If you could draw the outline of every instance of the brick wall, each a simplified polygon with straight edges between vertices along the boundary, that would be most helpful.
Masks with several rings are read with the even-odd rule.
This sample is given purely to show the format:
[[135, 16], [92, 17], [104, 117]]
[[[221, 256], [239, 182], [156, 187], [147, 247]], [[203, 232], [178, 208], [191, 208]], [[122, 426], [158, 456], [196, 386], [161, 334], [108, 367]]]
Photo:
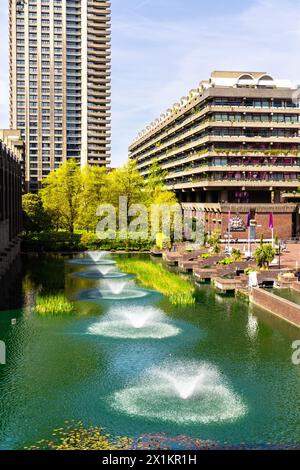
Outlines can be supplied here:
[[[274, 234], [279, 238], [284, 240], [291, 239], [293, 235], [292, 230], [293, 213], [277, 213], [273, 214], [274, 226]], [[269, 228], [269, 218], [270, 212], [267, 213], [260, 213], [256, 214], [256, 219], [258, 226], [256, 229], [256, 237], [258, 240], [262, 234], [266, 240], [272, 237], [271, 231]], [[222, 230], [222, 237], [227, 233], [228, 225], [228, 213], [217, 214], [217, 219], [223, 219], [221, 224], [218, 223], [214, 224], [217, 228]], [[244, 239], [248, 239], [248, 228], [245, 232], [232, 232], [231, 235], [235, 238]], [[247, 214], [238, 214], [243, 220], [246, 228], [247, 224]]]
[[250, 301], [259, 307], [264, 309], [286, 321], [300, 327], [300, 305], [295, 304], [275, 295], [258, 288], [254, 288], [251, 292], [250, 297]]

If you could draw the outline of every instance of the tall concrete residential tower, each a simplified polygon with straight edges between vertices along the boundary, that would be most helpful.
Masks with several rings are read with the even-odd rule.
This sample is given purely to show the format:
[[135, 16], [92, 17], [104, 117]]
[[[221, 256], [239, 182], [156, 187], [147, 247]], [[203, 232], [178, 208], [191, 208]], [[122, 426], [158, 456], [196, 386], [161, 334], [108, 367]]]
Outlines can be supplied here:
[[68, 158], [74, 158], [83, 166], [89, 164], [105, 166], [110, 160], [110, 2], [105, 0], [9, 0], [10, 26], [10, 128], [21, 130], [26, 146], [25, 177], [27, 190], [34, 191], [40, 187], [40, 182], [51, 170], [55, 169]]

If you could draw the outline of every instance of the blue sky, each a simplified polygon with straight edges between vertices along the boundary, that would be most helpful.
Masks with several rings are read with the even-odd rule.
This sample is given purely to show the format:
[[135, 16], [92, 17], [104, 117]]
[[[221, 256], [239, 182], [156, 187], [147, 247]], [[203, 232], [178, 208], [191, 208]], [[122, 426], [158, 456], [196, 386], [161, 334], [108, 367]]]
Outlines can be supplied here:
[[[116, 166], [126, 161], [128, 146], [140, 130], [157, 117], [192, 88], [196, 87], [201, 80], [208, 78], [211, 71], [223, 69], [236, 70], [257, 70], [267, 72], [279, 78], [289, 78], [296, 83], [300, 83], [300, 0], [216, 0], [208, 2], [201, 0], [112, 0], [112, 124], [113, 128], [112, 143], [112, 165]], [[6, 0], [1, 0], [0, 5], [0, 128], [8, 126], [8, 66], [7, 13]]]

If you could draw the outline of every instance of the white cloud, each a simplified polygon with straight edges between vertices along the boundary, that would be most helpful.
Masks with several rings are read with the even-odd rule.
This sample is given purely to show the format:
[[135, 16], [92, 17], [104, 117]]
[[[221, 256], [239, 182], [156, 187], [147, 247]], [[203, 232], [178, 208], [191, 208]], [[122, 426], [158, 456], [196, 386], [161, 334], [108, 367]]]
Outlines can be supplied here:
[[[251, 6], [243, 11], [228, 11], [228, 15], [202, 17], [201, 8], [192, 11], [189, 19], [183, 18], [170, 21], [155, 20], [136, 15], [115, 20], [113, 31], [117, 36], [114, 55], [121, 58], [114, 71], [113, 94], [114, 105], [113, 124], [113, 162], [123, 154], [123, 161], [127, 153], [127, 148], [131, 141], [141, 129], [191, 89], [198, 85], [200, 80], [208, 78], [210, 72], [217, 69], [242, 70], [258, 70], [265, 71], [279, 78], [288, 78], [300, 83], [300, 64], [299, 60], [300, 40], [299, 28], [300, 20], [300, 1], [259, 0], [252, 2]], [[133, 50], [138, 60], [129, 58], [128, 50]]]
[[[139, 131], [192, 88], [196, 87], [200, 80], [208, 78], [210, 72], [216, 69], [251, 69], [265, 71], [279, 78], [289, 78], [300, 84], [300, 63], [299, 59], [300, 41], [300, 0], [245, 0], [241, 3], [234, 0], [227, 0], [225, 9], [221, 0], [215, 0], [210, 6], [198, 0], [191, 0], [185, 2], [174, 0], [153, 0], [145, 2], [136, 0], [115, 0], [112, 4], [112, 97], [113, 125], [112, 144], [113, 152], [112, 165], [116, 165], [126, 160], [128, 146]], [[0, 126], [7, 126], [8, 112], [8, 40], [7, 1], [0, 3]]]

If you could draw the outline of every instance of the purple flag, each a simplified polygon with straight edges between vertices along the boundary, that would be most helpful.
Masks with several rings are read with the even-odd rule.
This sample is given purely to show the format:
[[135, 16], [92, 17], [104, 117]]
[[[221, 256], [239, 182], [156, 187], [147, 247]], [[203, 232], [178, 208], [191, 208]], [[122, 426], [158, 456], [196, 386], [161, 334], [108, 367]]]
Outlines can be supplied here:
[[269, 221], [269, 229], [272, 230], [274, 229], [274, 223], [273, 216], [273, 212], [270, 212]]

